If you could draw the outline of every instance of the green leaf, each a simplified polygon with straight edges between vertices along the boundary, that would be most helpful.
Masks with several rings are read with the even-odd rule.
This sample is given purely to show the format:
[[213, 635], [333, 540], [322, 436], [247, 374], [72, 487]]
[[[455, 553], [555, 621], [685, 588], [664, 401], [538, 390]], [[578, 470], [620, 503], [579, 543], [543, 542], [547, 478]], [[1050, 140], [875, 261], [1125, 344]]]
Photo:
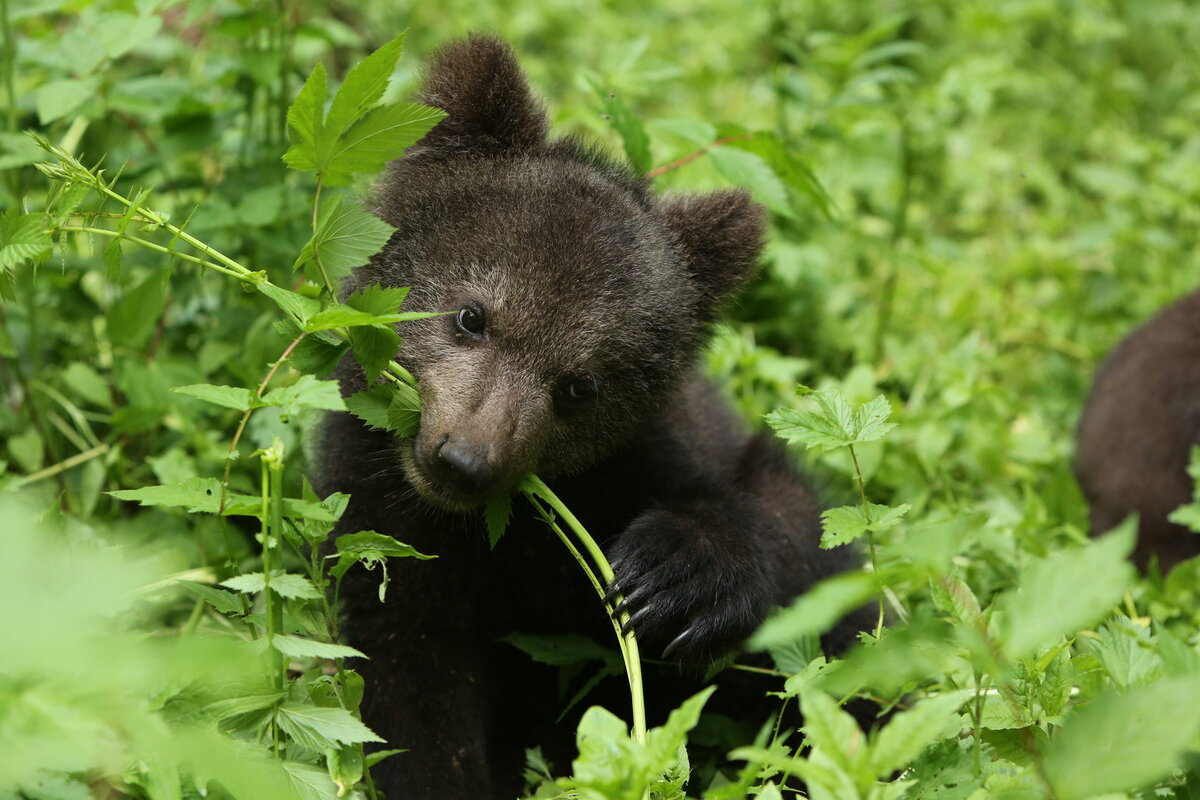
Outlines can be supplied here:
[[307, 277], [317, 283], [324, 283], [318, 263], [332, 282], [336, 282], [349, 275], [353, 269], [364, 264], [385, 245], [395, 229], [364, 209], [358, 201], [340, 194], [328, 194], [321, 200], [316, 231], [312, 238], [303, 248], [293, 267], [297, 269], [305, 267]]
[[405, 437], [413, 435], [417, 432], [420, 422], [420, 398], [417, 390], [406, 384], [398, 383], [388, 409], [388, 427], [399, 436]]
[[45, 126], [71, 113], [89, 99], [97, 96], [98, 80], [94, 75], [83, 78], [74, 78], [52, 81], [41, 86], [36, 92], [35, 101], [40, 124]]
[[735, 147], [717, 146], [708, 150], [707, 154], [720, 173], [733, 184], [749, 188], [755, 199], [767, 206], [770, 210], [786, 218], [795, 218], [784, 182], [766, 160], [756, 154]]
[[423, 560], [431, 559], [437, 557], [421, 553], [411, 546], [386, 535], [370, 530], [338, 537], [334, 545], [341, 556], [351, 556], [356, 559], [383, 559], [389, 557], [413, 557]]
[[382, 742], [383, 740], [345, 709], [320, 707], [294, 702], [287, 702], [278, 707], [276, 714], [276, 719], [281, 728], [294, 740], [302, 746], [319, 753], [332, 746], [368, 742]]
[[870, 503], [870, 521], [862, 505], [846, 506], [828, 509], [822, 513], [823, 534], [820, 544], [821, 548], [826, 549], [849, 543], [860, 537], [868, 531], [879, 532], [896, 526], [911, 507], [907, 504], [893, 507]]
[[120, 239], [114, 238], [110, 239], [104, 250], [104, 259], [106, 266], [106, 276], [110, 282], [115, 283], [119, 282], [121, 277], [122, 251]]
[[291, 658], [312, 658], [335, 659], [351, 657], [367, 657], [357, 649], [347, 646], [338, 644], [322, 642], [293, 636], [277, 635], [271, 639], [272, 646], [282, 654]]
[[803, 444], [816, 453], [824, 452], [851, 445], [879, 440], [896, 426], [884, 421], [890, 413], [890, 406], [882, 394], [854, 411], [840, 391], [832, 389], [806, 393], [817, 404], [820, 412], [809, 412], [783, 408], [769, 414], [764, 419], [786, 441]]
[[343, 795], [326, 771], [312, 765], [293, 761], [282, 761], [281, 764], [291, 781], [291, 787], [295, 796], [300, 800], [343, 800]]
[[620, 136], [627, 156], [636, 173], [643, 174], [651, 170], [652, 163], [649, 138], [642, 123], [627, 104], [614, 92], [608, 91], [600, 84], [592, 82], [593, 89], [601, 100], [609, 123]]
[[390, 429], [389, 416], [389, 408], [396, 390], [395, 384], [387, 383], [356, 393], [345, 399], [346, 409], [373, 428], [383, 430]]
[[258, 291], [268, 297], [282, 310], [295, 320], [302, 324], [311, 316], [320, 311], [322, 304], [318, 301], [265, 282], [256, 284]]
[[321, 593], [307, 577], [289, 573], [272, 573], [270, 580], [270, 587], [272, 591], [282, 597], [290, 599], [316, 599], [321, 597]]
[[218, 611], [225, 614], [242, 614], [244, 610], [241, 600], [234, 594], [205, 584], [182, 580], [176, 582], [184, 589], [206, 601]]
[[263, 573], [259, 572], [238, 575], [221, 582], [222, 585], [241, 593], [249, 594], [253, 594], [265, 591], [266, 586]]
[[346, 405], [341, 395], [338, 380], [319, 380], [311, 375], [302, 375], [294, 384], [269, 391], [262, 399], [263, 405], [280, 406], [287, 415], [295, 414], [302, 408], [312, 408], [337, 411], [346, 411]]
[[894, 428], [896, 424], [886, 422], [892, 411], [890, 404], [882, 394], [856, 409], [854, 420], [855, 439], [856, 443], [863, 443], [881, 440]]
[[173, 387], [171, 391], [180, 394], [200, 399], [213, 404], [241, 411], [245, 411], [258, 405], [254, 400], [254, 393], [247, 388], [204, 384], [194, 384], [183, 386]]
[[116, 59], [142, 44], [150, 40], [160, 31], [163, 17], [156, 15], [139, 16], [121, 11], [109, 11], [97, 16], [91, 27], [91, 33], [103, 47], [106, 55], [111, 59]]
[[443, 312], [415, 312], [395, 313], [379, 315], [335, 303], [309, 319], [303, 328], [307, 333], [338, 328], [372, 325], [390, 325], [401, 322], [438, 316]]
[[342, 135], [331, 149], [324, 168], [325, 181], [330, 185], [344, 185], [349, 183], [354, 173], [375, 173], [387, 163], [401, 156], [407, 148], [418, 141], [447, 115], [441, 110], [414, 103], [399, 103], [374, 109]]
[[217, 478], [188, 478], [174, 484], [143, 487], [135, 490], [119, 490], [107, 492], [111, 496], [124, 500], [136, 500], [143, 506], [182, 507], [193, 513], [218, 513], [221, 483]]
[[747, 644], [750, 649], [757, 650], [787, 645], [800, 637], [818, 635], [827, 631], [846, 614], [864, 605], [874, 594], [877, 587], [875, 577], [863, 572], [849, 572], [820, 582], [785, 609], [770, 617], [759, 629]]
[[350, 327], [349, 336], [354, 357], [363, 368], [368, 380], [373, 382], [396, 355], [402, 342], [399, 335], [391, 326]]
[[98, 373], [84, 362], [73, 362], [62, 372], [62, 378], [64, 382], [77, 396], [101, 408], [111, 409], [113, 405], [109, 383]]
[[957, 734], [961, 727], [961, 716], [957, 710], [975, 695], [973, 690], [960, 690], [924, 699], [908, 710], [894, 715], [875, 740], [870, 750], [870, 768], [875, 778], [885, 778], [893, 772], [907, 767], [930, 744]]
[[379, 284], [374, 284], [353, 293], [346, 299], [347, 306], [377, 316], [397, 315], [409, 292], [409, 287], [384, 287]]
[[515, 646], [535, 661], [553, 666], [561, 666], [594, 662], [611, 663], [620, 658], [614, 652], [600, 645], [588, 637], [576, 634], [548, 635], [517, 633], [511, 633], [498, 640]]
[[171, 271], [164, 269], [155, 272], [134, 288], [128, 291], [113, 305], [108, 314], [108, 332], [114, 343], [137, 349], [147, 342], [154, 330], [165, 305], [168, 280]]
[[512, 507], [511, 496], [507, 491], [491, 497], [485, 507], [484, 513], [487, 526], [490, 545], [493, 549], [503, 535], [512, 516]]
[[852, 775], [859, 771], [859, 765], [869, 756], [864, 735], [852, 716], [840, 708], [837, 703], [821, 690], [802, 686], [800, 690], [801, 710], [804, 716], [804, 731], [809, 744], [825, 753], [847, 774]]
[[1002, 614], [999, 623], [1003, 651], [1012, 658], [1024, 657], [1052, 644], [1062, 636], [1072, 634], [1098, 622], [1118, 603], [1135, 576], [1133, 568], [1126, 560], [1134, 542], [1135, 528], [1127, 522], [1112, 533], [1078, 548], [1059, 552], [1033, 563], [1022, 571], [1017, 588], [1009, 591], [998, 601]]
[[43, 465], [44, 453], [44, 442], [36, 428], [30, 427], [21, 433], [10, 437], [7, 442], [8, 451], [26, 473], [31, 473], [40, 469]]
[[1200, 717], [1190, 712], [1200, 706], [1200, 679], [1192, 676], [1184, 678], [1168, 678], [1122, 693], [1110, 690], [1086, 707], [1071, 715], [1045, 751], [1044, 770], [1059, 800], [1068, 800], [1147, 787], [1168, 776], [1178, 765], [1200, 728]]
[[402, 33], [361, 61], [348, 72], [331, 105], [326, 120], [326, 128], [334, 135], [340, 134], [378, 102], [384, 94], [403, 48], [405, 34]]
[[292, 145], [282, 158], [289, 167], [299, 170], [314, 170], [318, 168], [317, 142], [323, 134], [324, 105], [327, 97], [327, 78], [323, 64], [317, 63], [287, 112], [288, 135]]
[[40, 214], [20, 214], [16, 208], [10, 208], [0, 218], [0, 270], [12, 269], [27, 261], [43, 258], [52, 251], [53, 241], [43, 228], [44, 221]]

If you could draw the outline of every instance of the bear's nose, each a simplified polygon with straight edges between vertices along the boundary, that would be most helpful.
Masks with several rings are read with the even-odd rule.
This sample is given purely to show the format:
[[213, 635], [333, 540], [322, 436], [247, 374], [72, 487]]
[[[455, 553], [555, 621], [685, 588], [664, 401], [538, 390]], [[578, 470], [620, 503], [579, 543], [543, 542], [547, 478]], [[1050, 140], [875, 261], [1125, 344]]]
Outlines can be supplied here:
[[482, 449], [469, 443], [447, 439], [439, 448], [437, 454], [441, 477], [448, 483], [458, 489], [474, 493], [483, 493], [490, 488], [496, 477], [496, 470]]

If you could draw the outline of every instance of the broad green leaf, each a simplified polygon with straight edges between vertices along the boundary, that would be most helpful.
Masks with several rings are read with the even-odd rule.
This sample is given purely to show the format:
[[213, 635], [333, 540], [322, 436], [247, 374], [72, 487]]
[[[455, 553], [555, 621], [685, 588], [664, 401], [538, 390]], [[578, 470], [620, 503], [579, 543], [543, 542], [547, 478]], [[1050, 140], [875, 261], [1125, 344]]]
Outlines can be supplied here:
[[359, 310], [340, 304], [331, 304], [331, 306], [311, 317], [305, 325], [305, 332], [313, 332], [338, 328], [371, 325], [391, 325], [396, 323], [438, 316], [443, 312], [416, 312], [394, 313], [380, 315]]
[[138, 46], [152, 39], [162, 27], [162, 17], [156, 14], [140, 16], [121, 11], [109, 11], [98, 15], [90, 27], [92, 35], [101, 43], [109, 59], [116, 59]]
[[146, 343], [155, 329], [165, 304], [170, 270], [163, 269], [152, 274], [136, 287], [128, 291], [113, 305], [108, 314], [108, 330], [113, 342], [133, 348], [139, 348]]
[[895, 424], [886, 422], [892, 411], [890, 404], [882, 394], [869, 401], [855, 411], [854, 433], [856, 444], [881, 440], [894, 428]]
[[11, 455], [26, 473], [31, 473], [40, 469], [43, 465], [44, 453], [44, 442], [37, 429], [31, 426], [24, 431], [8, 438], [7, 449]]
[[40, 125], [47, 125], [73, 112], [87, 100], [97, 95], [98, 79], [93, 76], [81, 78], [71, 78], [52, 81], [41, 86], [37, 91], [35, 97], [38, 116]]
[[386, 535], [370, 530], [338, 537], [335, 541], [335, 547], [341, 556], [351, 556], [357, 559], [371, 558], [380, 559], [391, 557], [414, 557], [422, 560], [426, 560], [437, 557], [421, 553], [411, 546]]
[[282, 597], [292, 599], [316, 599], [321, 597], [321, 593], [308, 578], [299, 575], [288, 573], [277, 573], [270, 576], [270, 589]]
[[345, 399], [346, 409], [367, 423], [372, 428], [385, 430], [390, 428], [388, 416], [389, 409], [395, 390], [395, 384], [385, 383], [356, 393]]
[[767, 619], [747, 644], [750, 649], [757, 650], [786, 645], [800, 637], [818, 635], [826, 632], [846, 614], [864, 605], [874, 594], [877, 588], [875, 578], [865, 572], [849, 572], [820, 582], [786, 608]]
[[382, 742], [383, 740], [345, 709], [320, 707], [288, 701], [277, 708], [276, 718], [281, 728], [299, 744], [318, 753], [335, 744], [350, 744], [366, 742]]
[[330, 185], [349, 184], [354, 173], [375, 173], [387, 163], [403, 155], [405, 149], [418, 141], [447, 115], [441, 110], [414, 103], [399, 103], [374, 109], [342, 135], [332, 147], [324, 167], [325, 182]]
[[737, 148], [725, 146], [717, 146], [708, 150], [707, 154], [720, 173], [731, 182], [750, 189], [755, 199], [767, 206], [770, 210], [784, 217], [795, 218], [785, 185], [773, 168], [759, 155]]
[[214, 478], [190, 478], [175, 484], [152, 486], [134, 490], [119, 490], [107, 492], [111, 496], [124, 500], [136, 500], [143, 506], [155, 506], [182, 507], [192, 513], [218, 513], [221, 482]]
[[326, 195], [321, 201], [316, 231], [311, 239], [304, 247], [293, 267], [297, 269], [304, 267], [310, 280], [323, 283], [318, 263], [330, 280], [336, 282], [350, 274], [351, 270], [363, 264], [384, 246], [395, 229], [364, 209], [358, 201], [339, 194]]
[[[42, 157], [43, 152], [37, 144], [27, 136], [16, 132], [0, 132], [0, 170], [6, 170], [35, 163]], [[51, 209], [46, 210], [53, 214], [62, 213], [57, 208]], [[86, 195], [89, 187], [83, 186], [81, 194]]]
[[256, 284], [256, 289], [272, 300], [277, 306], [291, 317], [302, 324], [311, 316], [321, 310], [321, 305], [319, 301], [265, 282]]
[[319, 380], [311, 375], [302, 375], [294, 384], [269, 391], [262, 399], [263, 405], [280, 406], [287, 415], [295, 414], [302, 408], [312, 408], [337, 411], [346, 411], [345, 402], [341, 396], [338, 382], [334, 380]]
[[52, 251], [53, 242], [43, 227], [44, 221], [40, 214], [20, 214], [16, 208], [10, 208], [0, 218], [0, 270], [11, 269], [27, 261], [44, 257]]
[[405, 34], [401, 34], [369, 55], [349, 71], [333, 100], [326, 119], [326, 127], [336, 135], [343, 131], [379, 102], [385, 92], [402, 50]]
[[79, 397], [101, 408], [111, 409], [113, 404], [110, 387], [106, 380], [90, 366], [82, 362], [77, 361], [71, 363], [63, 372], [61, 377], [68, 387]]
[[1200, 717], [1193, 712], [1200, 707], [1200, 678], [1191, 676], [1184, 678], [1166, 678], [1121, 694], [1111, 689], [1086, 707], [1071, 714], [1045, 751], [1044, 763], [1045, 772], [1060, 800], [1073, 800], [1145, 787], [1165, 778], [1179, 765], [1184, 752], [1194, 746], [1194, 738], [1200, 729]]
[[862, 505], [845, 506], [828, 509], [822, 513], [823, 533], [820, 546], [826, 549], [849, 543], [860, 537], [869, 530], [876, 532], [887, 530], [897, 525], [910, 508], [908, 504], [892, 507], [870, 503], [870, 521]]
[[503, 492], [491, 498], [486, 505], [484, 511], [490, 546], [494, 548], [504, 533], [511, 518], [512, 510], [511, 495], [507, 492]]
[[388, 427], [399, 436], [410, 436], [415, 434], [419, 427], [420, 421], [420, 398], [417, 390], [407, 384], [397, 383], [388, 411]]
[[182, 580], [176, 581], [182, 588], [206, 601], [218, 611], [224, 614], [242, 614], [244, 610], [241, 600], [234, 594], [205, 584]]
[[262, 572], [255, 572], [238, 575], [221, 582], [222, 585], [241, 593], [249, 594], [253, 594], [265, 591], [266, 585]]
[[618, 657], [613, 651], [598, 644], [588, 637], [576, 634], [548, 635], [517, 633], [511, 633], [498, 639], [512, 645], [528, 655], [535, 661], [553, 666], [561, 666], [594, 662], [612, 663]]
[[[282, 498], [282, 510], [285, 517], [293, 519], [300, 518], [328, 522], [337, 520], [321, 503], [295, 498]], [[225, 516], [260, 516], [262, 511], [262, 498], [257, 496], [229, 493], [226, 499]]]
[[291, 787], [297, 800], [344, 800], [344, 796], [326, 771], [310, 764], [293, 761], [281, 761], [281, 765], [291, 781]]
[[185, 386], [173, 387], [171, 391], [180, 394], [200, 399], [213, 404], [241, 411], [245, 411], [258, 405], [254, 399], [254, 394], [251, 390], [241, 387], [223, 386], [207, 384], [194, 384]]
[[349, 328], [349, 336], [354, 357], [363, 368], [368, 380], [373, 382], [396, 355], [401, 343], [400, 337], [393, 327], [373, 325]]
[[357, 649], [347, 646], [338, 644], [322, 642], [293, 636], [277, 635], [271, 639], [273, 647], [283, 654], [291, 658], [313, 658], [334, 659], [352, 657], [367, 657]]
[[869, 757], [865, 736], [851, 715], [842, 710], [826, 693], [816, 688], [800, 687], [801, 709], [804, 716], [804, 732], [809, 744], [825, 753], [847, 774], [854, 775], [859, 769], [859, 765]]
[[1078, 548], [1059, 552], [1033, 563], [1022, 571], [1017, 588], [1008, 591], [998, 602], [1003, 612], [999, 622], [1003, 650], [1012, 658], [1024, 657], [1052, 644], [1061, 636], [1070, 635], [1099, 621], [1118, 603], [1135, 576], [1133, 567], [1125, 560], [1133, 545], [1135, 529], [1126, 523], [1114, 532]]
[[904, 769], [929, 745], [937, 741], [957, 734], [961, 727], [961, 716], [957, 710], [974, 696], [974, 690], [960, 690], [924, 699], [908, 710], [896, 713], [879, 734], [870, 749], [870, 767], [875, 777], [886, 778], [894, 771]]

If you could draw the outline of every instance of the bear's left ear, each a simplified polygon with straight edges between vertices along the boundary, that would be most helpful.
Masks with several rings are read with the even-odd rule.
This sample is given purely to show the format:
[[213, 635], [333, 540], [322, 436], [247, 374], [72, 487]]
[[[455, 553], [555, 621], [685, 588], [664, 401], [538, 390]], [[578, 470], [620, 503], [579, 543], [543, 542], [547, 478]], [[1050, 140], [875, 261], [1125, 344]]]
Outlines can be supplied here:
[[510, 48], [502, 39], [493, 35], [472, 34], [469, 38], [446, 45], [435, 54], [425, 73], [423, 84], [418, 96], [419, 102], [444, 110], [449, 114], [418, 143], [418, 152], [442, 154], [516, 151], [536, 148], [546, 141], [548, 124], [546, 111], [533, 96], [523, 72]]
[[711, 317], [719, 303], [743, 282], [756, 262], [763, 246], [765, 233], [765, 208], [752, 201], [747, 189], [718, 191], [702, 195], [685, 195], [663, 198], [659, 209], [683, 254], [685, 265], [701, 292], [702, 313]]

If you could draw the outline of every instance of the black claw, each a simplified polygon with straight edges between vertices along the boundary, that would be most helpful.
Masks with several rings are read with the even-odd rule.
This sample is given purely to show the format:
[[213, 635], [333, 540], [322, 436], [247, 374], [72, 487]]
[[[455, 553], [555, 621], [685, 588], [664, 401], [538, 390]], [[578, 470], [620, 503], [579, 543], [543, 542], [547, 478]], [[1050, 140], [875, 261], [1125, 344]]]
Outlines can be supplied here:
[[653, 605], [647, 605], [633, 615], [623, 624], [621, 629], [622, 635], [626, 635], [632, 630], [636, 630], [638, 623], [648, 616], [653, 609]]
[[614, 581], [609, 586], [604, 596], [604, 602], [610, 604], [622, 593], [619, 585]]
[[662, 659], [668, 659], [675, 651], [689, 643], [689, 641], [694, 635], [698, 627], [699, 623], [693, 623], [681, 633], [672, 640], [663, 650], [661, 656]]

